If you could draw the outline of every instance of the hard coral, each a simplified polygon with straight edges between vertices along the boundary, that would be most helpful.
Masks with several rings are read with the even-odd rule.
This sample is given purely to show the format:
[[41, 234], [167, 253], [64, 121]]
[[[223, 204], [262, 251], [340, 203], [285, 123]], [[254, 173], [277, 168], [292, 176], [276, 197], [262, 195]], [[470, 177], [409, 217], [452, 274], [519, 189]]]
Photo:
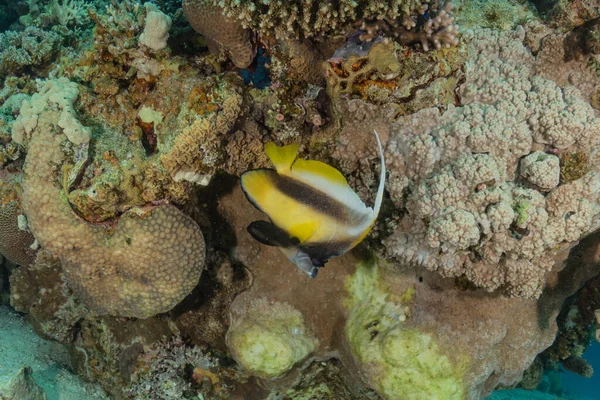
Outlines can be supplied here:
[[160, 160], [165, 167], [177, 181], [186, 180], [206, 185], [212, 176], [223, 163], [224, 153], [222, 145], [242, 112], [241, 78], [237, 77], [227, 76], [211, 78], [199, 83], [190, 90], [186, 102], [179, 115], [180, 131], [170, 132], [168, 137], [160, 138], [158, 147], [161, 154]]
[[[204, 263], [204, 242], [197, 224], [170, 204], [145, 209], [131, 209], [121, 216], [114, 227], [110, 229], [80, 221], [74, 214], [60, 189], [55, 184], [57, 176], [54, 165], [64, 164], [66, 156], [63, 152], [66, 137], [57, 133], [61, 115], [53, 112], [51, 106], [47, 105], [41, 109], [34, 129], [30, 131], [30, 139], [23, 186], [23, 205], [33, 233], [41, 245], [62, 261], [68, 283], [89, 308], [96, 313], [139, 317], [144, 318], [169, 310], [187, 295], [198, 282]], [[68, 85], [68, 81], [46, 81], [44, 91], [52, 91], [53, 86]]]
[[477, 285], [491, 291], [501, 287], [511, 296], [536, 297], [540, 295], [546, 274], [553, 265], [552, 250], [569, 245], [594, 229], [594, 218], [600, 211], [597, 205], [600, 188], [597, 182], [597, 171], [592, 168], [577, 180], [559, 185], [560, 168], [556, 154], [563, 152], [582, 152], [591, 157], [600, 139], [600, 121], [576, 89], [569, 87], [562, 89], [553, 82], [533, 75], [534, 58], [522, 44], [524, 31], [507, 33], [481, 32], [469, 40], [471, 51], [461, 98], [463, 105], [440, 114], [437, 110], [424, 110], [393, 123], [393, 135], [387, 144], [387, 157], [394, 185], [389, 187], [392, 200], [406, 212], [391, 237], [384, 241], [388, 256], [440, 272], [445, 276], [465, 276]]
[[34, 243], [34, 239], [31, 233], [27, 230], [27, 226], [22, 224], [24, 220], [23, 212], [21, 206], [21, 199], [22, 191], [20, 174], [9, 174], [4, 171], [0, 170], [0, 253], [13, 262], [20, 265], [26, 265], [32, 262], [35, 258], [35, 250], [31, 247]]
[[208, 41], [209, 47], [213, 52], [217, 52], [220, 46], [227, 51], [234, 64], [239, 68], [245, 68], [251, 64], [256, 53], [256, 49], [251, 40], [251, 33], [241, 25], [240, 21], [234, 17], [226, 15], [221, 7], [206, 0], [183, 0], [183, 9], [188, 20], [193, 29], [205, 36]]
[[27, 27], [23, 32], [7, 31], [0, 34], [0, 76], [9, 75], [14, 75], [20, 73], [27, 68], [32, 68], [39, 67], [49, 62], [58, 51], [62, 41], [61, 36], [53, 31], [44, 31], [35, 27]]
[[311, 0], [303, 1], [297, 0], [285, 2], [249, 0], [240, 1], [235, 0], [204, 0], [203, 4], [221, 7], [224, 15], [239, 19], [242, 25], [247, 28], [266, 36], [277, 34], [289, 35], [295, 37], [322, 37], [338, 30], [362, 18], [366, 20], [384, 19], [401, 20], [405, 28], [413, 28], [416, 24], [415, 19], [426, 7], [427, 0], [360, 0], [356, 1], [344, 0], [334, 3], [318, 0]]

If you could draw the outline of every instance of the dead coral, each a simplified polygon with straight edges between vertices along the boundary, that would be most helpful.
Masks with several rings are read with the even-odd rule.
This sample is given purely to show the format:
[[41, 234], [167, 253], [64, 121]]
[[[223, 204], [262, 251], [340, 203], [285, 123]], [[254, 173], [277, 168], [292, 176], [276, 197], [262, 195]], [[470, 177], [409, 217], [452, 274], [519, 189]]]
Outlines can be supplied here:
[[344, 94], [360, 93], [361, 89], [366, 90], [363, 86], [370, 86], [374, 84], [380, 84], [393, 89], [397, 86], [393, 80], [400, 73], [401, 69], [400, 63], [397, 57], [394, 43], [390, 40], [386, 40], [375, 44], [369, 50], [367, 55], [359, 56], [352, 54], [345, 59], [338, 57], [334, 54], [333, 58], [328, 61], [326, 65], [327, 73], [327, 88], [329, 96], [335, 100]]

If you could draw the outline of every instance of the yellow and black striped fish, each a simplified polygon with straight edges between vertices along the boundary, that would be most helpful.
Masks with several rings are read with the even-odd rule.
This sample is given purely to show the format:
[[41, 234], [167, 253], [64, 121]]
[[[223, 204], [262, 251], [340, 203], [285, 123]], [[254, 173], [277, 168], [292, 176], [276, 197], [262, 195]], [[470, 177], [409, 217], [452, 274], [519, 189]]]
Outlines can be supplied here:
[[374, 224], [380, 209], [384, 192], [385, 176], [385, 164], [382, 146], [375, 130], [381, 161], [380, 181], [375, 201], [374, 208], [367, 207], [349, 185], [343, 175], [336, 169], [320, 161], [296, 159], [298, 148], [296, 144], [280, 147], [272, 143], [265, 144], [265, 152], [277, 170], [259, 169], [246, 172], [241, 177], [241, 185], [246, 196], [253, 205], [268, 216], [271, 222], [263, 221], [255, 221], [248, 226], [248, 232], [258, 241], [264, 244], [279, 247], [289, 259], [310, 276], [315, 277], [318, 271], [331, 258], [345, 253], [362, 241]]

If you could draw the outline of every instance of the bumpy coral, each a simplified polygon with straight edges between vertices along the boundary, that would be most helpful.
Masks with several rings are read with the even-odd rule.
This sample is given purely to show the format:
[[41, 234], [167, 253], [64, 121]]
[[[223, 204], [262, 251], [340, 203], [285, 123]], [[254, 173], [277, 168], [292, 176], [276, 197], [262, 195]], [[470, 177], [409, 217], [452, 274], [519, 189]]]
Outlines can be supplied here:
[[222, 46], [228, 53], [234, 64], [239, 68], [245, 68], [253, 62], [256, 50], [251, 40], [251, 35], [248, 29], [243, 28], [238, 19], [231, 16], [227, 16], [223, 13], [223, 9], [217, 5], [205, 0], [183, 0], [183, 9], [188, 20], [192, 28], [207, 38], [210, 50], [214, 52], [218, 51], [218, 46]]
[[294, 365], [308, 356], [316, 347], [318, 343], [305, 324], [301, 313], [288, 304], [282, 303], [270, 303], [265, 300], [256, 300], [250, 306], [246, 313], [234, 319], [228, 334], [228, 345], [234, 358], [247, 370], [251, 373], [264, 378], [273, 378], [281, 375], [290, 370]]
[[[574, 87], [560, 88], [555, 83], [532, 74], [533, 58], [522, 44], [524, 31], [518, 31], [503, 34], [483, 31], [470, 38], [471, 59], [467, 65], [466, 82], [462, 89], [462, 107], [452, 108], [440, 115], [437, 110], [424, 110], [399, 120], [387, 145], [387, 153], [394, 185], [389, 187], [392, 200], [407, 211], [395, 232], [385, 242], [388, 256], [440, 272], [445, 276], [465, 276], [478, 286], [491, 290], [501, 287], [511, 296], [536, 297], [540, 295], [545, 276], [553, 264], [553, 250], [576, 241], [594, 228], [593, 219], [599, 212], [598, 205], [599, 186], [597, 172], [593, 169], [577, 179], [559, 185], [560, 170], [558, 153], [582, 152], [589, 156], [595, 153], [600, 135], [600, 120], [595, 117], [593, 110]], [[518, 169], [524, 182], [519, 182]]]
[[44, 85], [41, 91], [37, 93], [29, 100], [25, 100], [21, 106], [20, 113], [13, 125], [12, 138], [16, 143], [26, 145], [32, 133], [36, 128], [41, 114], [49, 104], [59, 106], [60, 112], [58, 119], [58, 125], [62, 131], [73, 144], [78, 145], [90, 142], [91, 129], [82, 125], [76, 117], [73, 104], [79, 95], [77, 84], [64, 79], [58, 81], [53, 85]]
[[[72, 144], [60, 131], [60, 114], [52, 111], [51, 99], [37, 116], [37, 122], [30, 134], [23, 186], [23, 206], [33, 233], [42, 246], [62, 261], [69, 285], [91, 310], [97, 313], [140, 317], [144, 318], [169, 310], [187, 295], [198, 282], [204, 263], [204, 243], [202, 235], [196, 223], [173, 206], [167, 204], [145, 209], [133, 208], [123, 214], [114, 226], [106, 227], [88, 224], [79, 220], [73, 212], [56, 182], [57, 175], [55, 165], [64, 163], [66, 158], [63, 148]], [[41, 89], [42, 93], [52, 92], [55, 87], [71, 89], [71, 85], [66, 79], [46, 81]], [[85, 159], [88, 147], [84, 144], [71, 150]]]
[[20, 182], [20, 174], [9, 174], [0, 170], [0, 253], [14, 263], [22, 265], [26, 265], [34, 261], [35, 256], [35, 252], [32, 246], [34, 242], [34, 238], [27, 229], [26, 223], [23, 225], [24, 218], [20, 203], [22, 190]]

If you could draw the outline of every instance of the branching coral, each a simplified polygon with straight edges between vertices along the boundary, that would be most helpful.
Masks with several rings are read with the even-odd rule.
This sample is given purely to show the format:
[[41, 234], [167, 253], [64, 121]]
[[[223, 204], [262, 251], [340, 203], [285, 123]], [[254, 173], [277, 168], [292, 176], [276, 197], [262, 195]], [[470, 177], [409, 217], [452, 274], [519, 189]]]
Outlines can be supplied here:
[[[97, 226], [80, 221], [72, 211], [62, 192], [56, 184], [57, 173], [54, 166], [65, 162], [64, 146], [66, 137], [60, 133], [60, 114], [53, 111], [49, 101], [40, 111], [30, 135], [23, 187], [23, 204], [32, 232], [41, 245], [62, 261], [69, 285], [91, 310], [97, 313], [140, 317], [144, 318], [169, 310], [187, 295], [198, 282], [204, 263], [204, 242], [197, 224], [170, 204], [145, 209], [132, 209], [123, 214], [112, 228]], [[56, 91], [64, 97], [72, 88], [72, 84], [64, 78], [45, 82], [40, 93]], [[85, 146], [73, 151], [85, 154]]]
[[322, 36], [340, 29], [345, 25], [355, 22], [362, 18], [366, 20], [382, 19], [401, 20], [405, 28], [413, 28], [416, 24], [414, 18], [425, 10], [427, 1], [417, 0], [379, 0], [375, 1], [363, 0], [356, 1], [344, 0], [334, 3], [318, 0], [280, 2], [248, 0], [243, 1], [229, 0], [220, 1], [214, 0], [202, 0], [205, 4], [222, 7], [225, 15], [238, 18], [244, 27], [268, 36], [278, 31], [287, 35], [309, 37]]

